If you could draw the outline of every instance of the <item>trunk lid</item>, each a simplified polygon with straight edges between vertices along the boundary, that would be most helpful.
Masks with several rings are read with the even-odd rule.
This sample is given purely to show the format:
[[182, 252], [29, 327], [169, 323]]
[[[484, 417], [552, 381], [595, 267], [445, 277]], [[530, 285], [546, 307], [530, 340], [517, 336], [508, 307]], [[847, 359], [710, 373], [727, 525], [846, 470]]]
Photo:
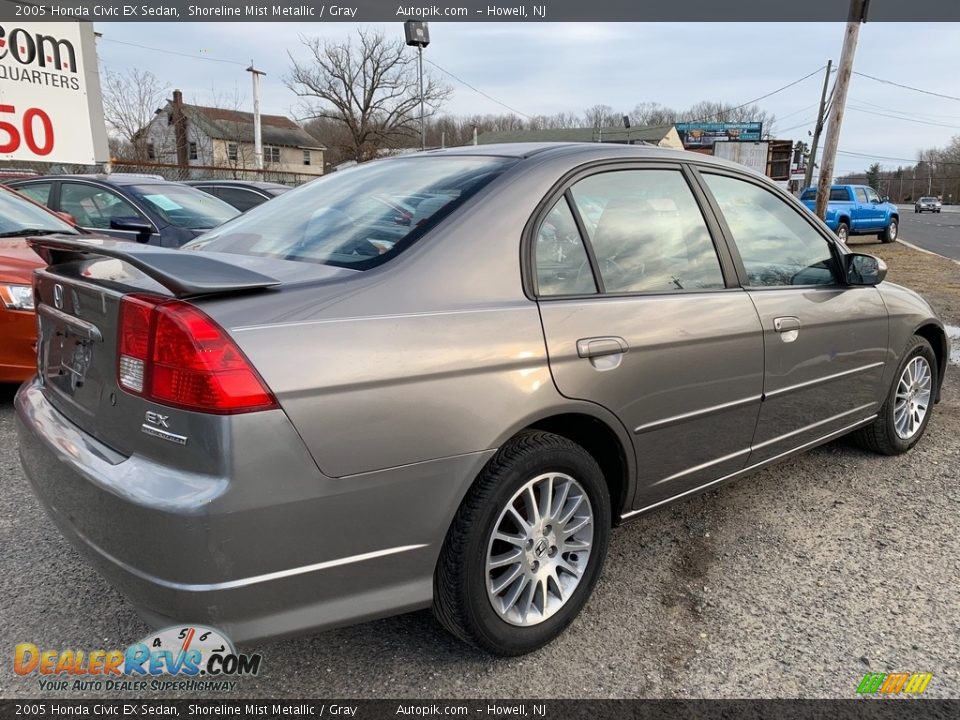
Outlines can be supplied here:
[[[120, 308], [123, 297], [131, 292], [186, 299], [199, 308], [206, 298], [279, 290], [281, 284], [298, 284], [355, 272], [322, 266], [211, 253], [185, 252], [120, 242], [68, 240], [46, 236], [29, 242], [50, 265], [34, 273], [38, 328], [38, 374], [44, 395], [59, 412], [94, 438], [123, 455], [141, 454], [168, 465], [189, 466], [196, 471], [221, 472], [229, 439], [228, 416], [174, 408], [124, 390], [118, 382], [118, 357]], [[269, 269], [284, 279], [265, 274]]]

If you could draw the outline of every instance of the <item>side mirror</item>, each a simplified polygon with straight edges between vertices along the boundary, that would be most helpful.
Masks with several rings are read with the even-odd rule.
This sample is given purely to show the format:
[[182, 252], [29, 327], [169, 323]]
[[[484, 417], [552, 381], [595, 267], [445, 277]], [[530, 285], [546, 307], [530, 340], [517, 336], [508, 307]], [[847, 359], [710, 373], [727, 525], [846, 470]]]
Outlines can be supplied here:
[[886, 203], [890, 202], [890, 200], [889, 196], [883, 196], [881, 200], [882, 202]]
[[883, 281], [887, 273], [887, 266], [883, 260], [871, 255], [856, 253], [844, 255], [845, 276], [848, 284], [858, 286], [875, 286]]
[[110, 224], [110, 228], [114, 230], [130, 231], [137, 233], [137, 241], [143, 243], [148, 242], [149, 238], [153, 231], [153, 227], [151, 223], [139, 217], [133, 216], [128, 217], [119, 217], [111, 218]]
[[67, 212], [61, 211], [57, 211], [55, 214], [62, 219], [69, 223], [73, 225], [77, 225], [75, 217], [71, 214]]

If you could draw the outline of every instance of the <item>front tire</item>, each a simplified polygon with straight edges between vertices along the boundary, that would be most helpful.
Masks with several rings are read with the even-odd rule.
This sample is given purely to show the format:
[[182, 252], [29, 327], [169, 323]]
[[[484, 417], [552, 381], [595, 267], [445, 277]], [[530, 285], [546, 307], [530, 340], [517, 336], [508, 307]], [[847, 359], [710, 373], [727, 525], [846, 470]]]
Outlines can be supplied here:
[[863, 447], [879, 454], [890, 455], [902, 454], [911, 449], [923, 436], [931, 415], [936, 392], [936, 380], [939, 376], [936, 357], [929, 342], [922, 337], [913, 336], [895, 373], [893, 382], [885, 401], [873, 423], [856, 432], [855, 438]]
[[890, 243], [896, 241], [898, 234], [898, 220], [895, 218], [891, 218], [890, 222], [882, 232], [878, 234], [878, 238], [884, 243]]
[[447, 534], [434, 575], [434, 614], [442, 625], [459, 638], [493, 654], [508, 656], [532, 652], [554, 639], [573, 621], [592, 593], [604, 562], [611, 524], [610, 497], [601, 471], [593, 457], [579, 446], [565, 438], [542, 431], [523, 432], [502, 447], [490, 461], [464, 499]]

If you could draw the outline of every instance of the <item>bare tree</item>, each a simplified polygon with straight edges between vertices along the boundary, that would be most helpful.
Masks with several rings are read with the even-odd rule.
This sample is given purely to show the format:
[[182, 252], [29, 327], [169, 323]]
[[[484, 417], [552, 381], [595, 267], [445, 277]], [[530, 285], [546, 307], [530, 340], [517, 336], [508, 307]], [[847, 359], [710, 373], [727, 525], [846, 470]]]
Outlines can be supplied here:
[[618, 114], [611, 106], [603, 104], [598, 104], [584, 110], [584, 119], [589, 127], [597, 128], [615, 126], [619, 126], [622, 122], [622, 114]]
[[134, 68], [121, 72], [106, 70], [101, 77], [105, 121], [110, 129], [133, 149], [134, 159], [143, 160], [147, 159], [146, 141], [141, 132], [153, 118], [156, 110], [164, 105], [169, 87], [150, 72]]
[[[304, 100], [307, 118], [335, 120], [347, 129], [347, 145], [341, 150], [351, 159], [362, 161], [376, 157], [379, 150], [410, 142], [419, 131], [420, 102], [416, 54], [399, 41], [388, 41], [381, 31], [358, 30], [358, 40], [332, 41], [302, 37], [301, 41], [312, 57], [304, 63], [290, 57], [292, 68], [285, 80], [288, 87]], [[424, 99], [427, 117], [432, 117], [451, 93], [451, 88], [427, 74], [424, 79]]]

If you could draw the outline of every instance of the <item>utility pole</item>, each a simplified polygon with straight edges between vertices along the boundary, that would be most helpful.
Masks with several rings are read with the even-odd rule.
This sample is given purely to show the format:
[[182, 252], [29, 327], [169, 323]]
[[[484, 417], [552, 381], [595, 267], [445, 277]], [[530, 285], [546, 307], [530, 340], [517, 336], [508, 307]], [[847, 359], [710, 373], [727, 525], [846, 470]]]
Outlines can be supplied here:
[[850, 7], [833, 96], [821, 170], [818, 180], [816, 204], [816, 213], [822, 220], [825, 216], [830, 188], [832, 183], [834, 166], [850, 80], [852, 73], [854, 59], [861, 23], [865, 22], [870, 0], [850, 0]]
[[424, 91], [423, 58], [423, 49], [430, 43], [428, 23], [417, 21], [409, 20], [404, 23], [406, 45], [417, 47], [418, 53], [419, 79], [420, 134], [421, 142], [421, 150], [425, 150], [426, 146], [425, 106]]
[[254, 150], [255, 166], [258, 170], [262, 170], [264, 166], [262, 139], [261, 116], [260, 111], [261, 89], [260, 77], [266, 73], [256, 69], [251, 60], [251, 65], [246, 70], [252, 74], [253, 85], [254, 125]]
[[832, 68], [832, 59], [827, 62], [825, 75], [819, 107], [818, 117], [811, 144], [805, 175], [803, 189], [810, 187], [812, 183], [812, 179], [820, 137], [823, 129], [825, 116], [827, 92]]

